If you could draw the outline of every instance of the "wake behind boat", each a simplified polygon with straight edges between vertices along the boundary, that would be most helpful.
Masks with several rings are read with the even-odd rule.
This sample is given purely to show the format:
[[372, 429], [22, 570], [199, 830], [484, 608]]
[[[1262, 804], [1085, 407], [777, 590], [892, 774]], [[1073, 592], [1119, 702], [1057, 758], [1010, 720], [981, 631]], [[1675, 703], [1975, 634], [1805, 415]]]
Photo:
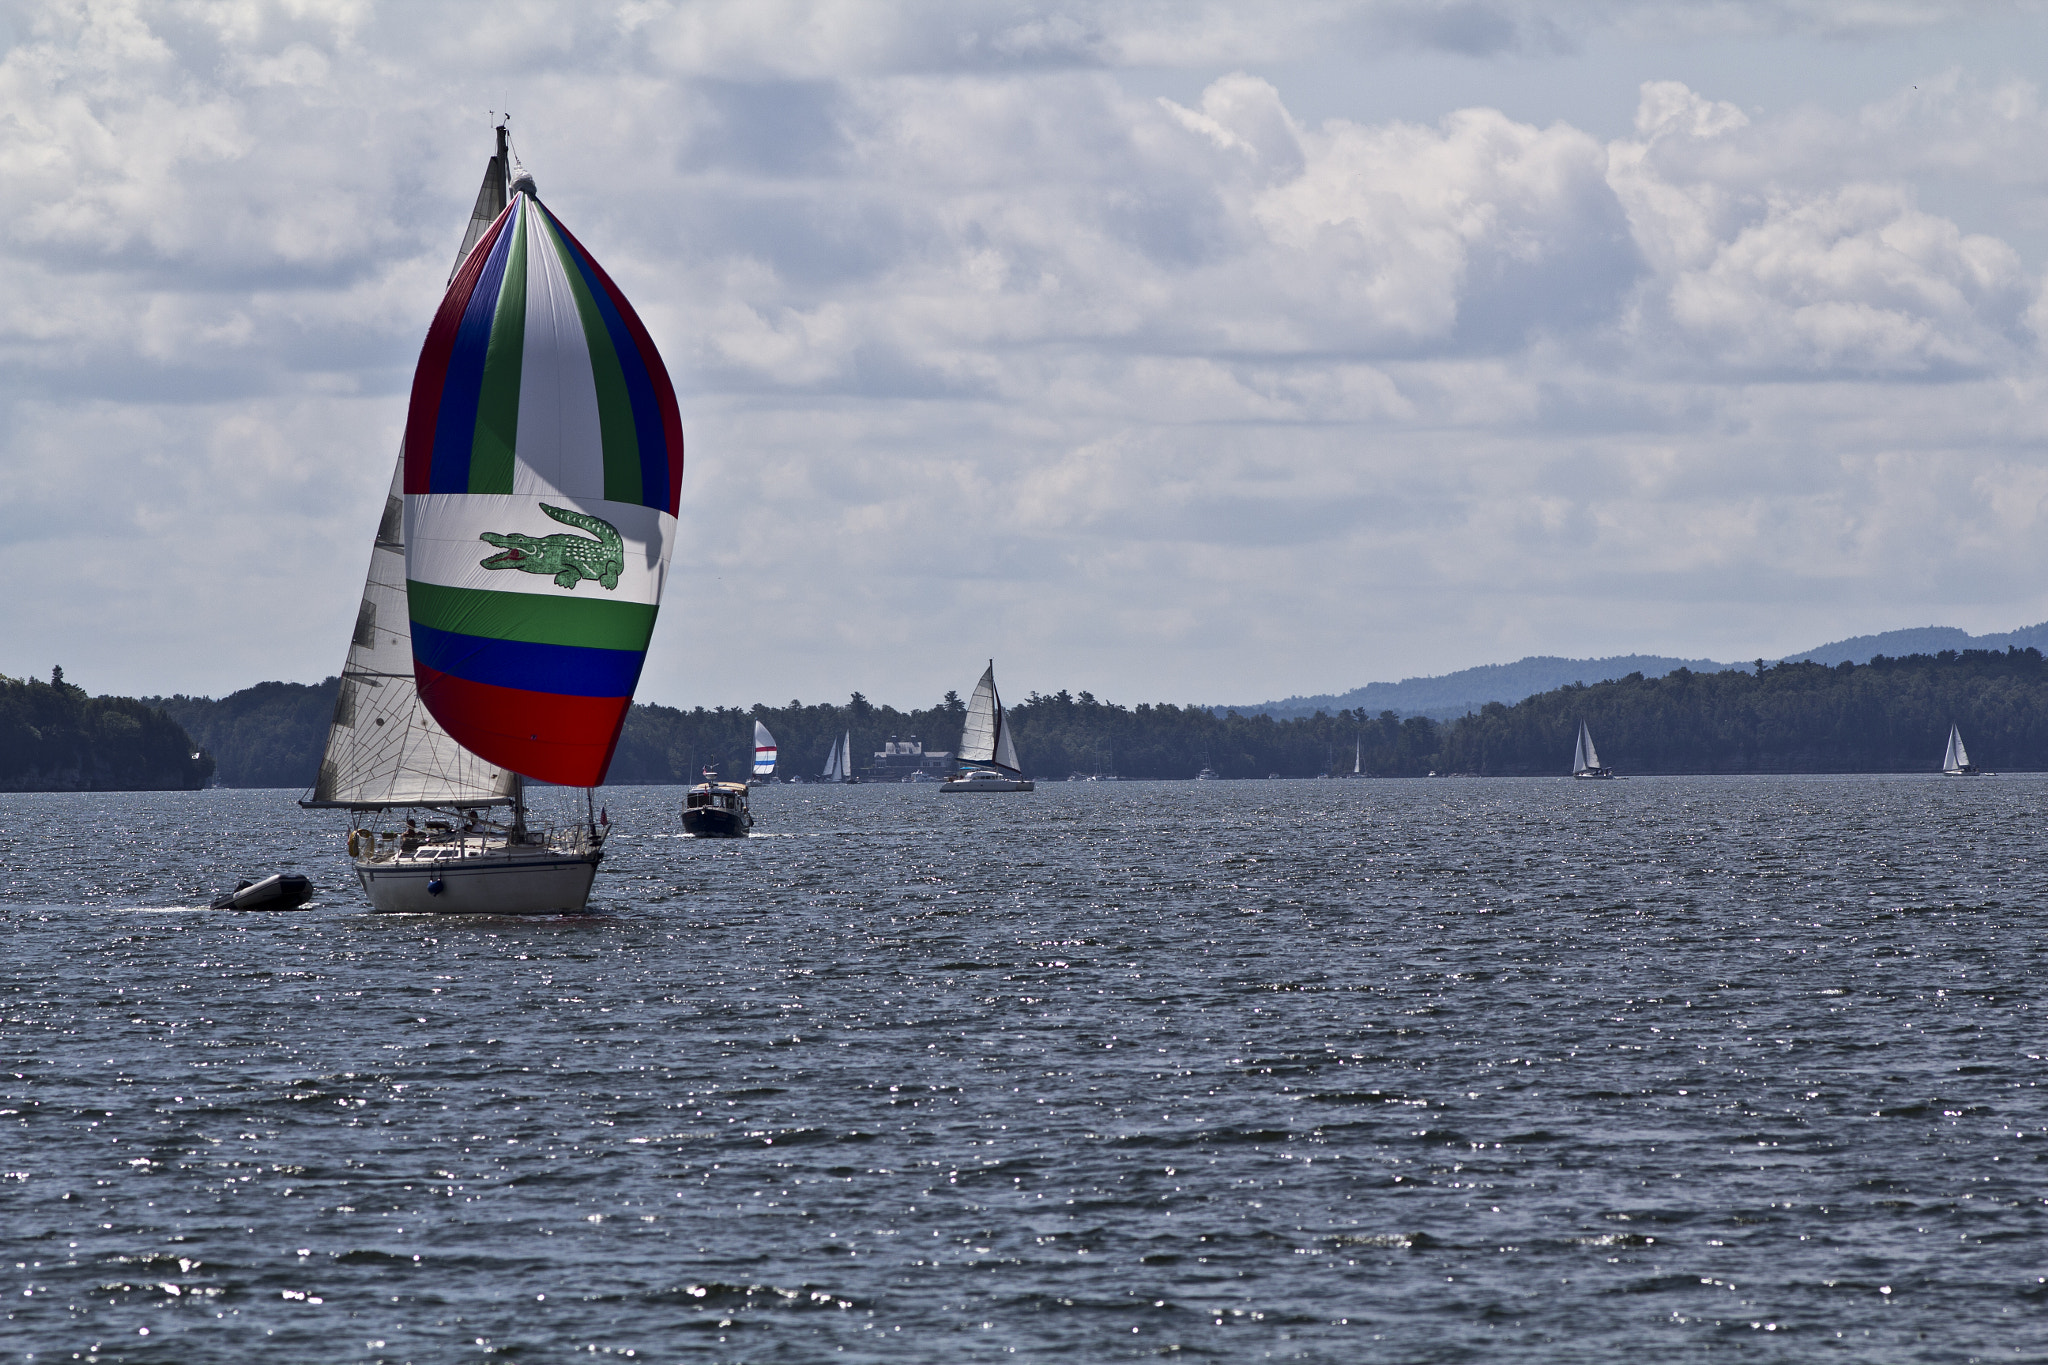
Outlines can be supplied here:
[[941, 784], [940, 793], [1012, 792], [1035, 791], [1034, 784], [1022, 775], [1020, 763], [995, 683], [991, 659], [970, 700], [961, 742], [956, 757], [963, 770]]
[[[588, 794], [608, 769], [644, 658], [671, 552], [683, 459], [680, 417], [666, 369], [628, 300], [538, 198], [534, 180], [516, 165], [501, 123], [458, 260], [416, 367], [405, 436], [377, 532], [320, 771], [307, 807], [348, 810], [351, 863], [375, 910], [492, 913], [578, 911], [585, 907], [605, 841]], [[554, 830], [528, 820], [525, 778], [586, 789], [586, 821]], [[390, 814], [406, 808], [441, 817], [395, 829]]]

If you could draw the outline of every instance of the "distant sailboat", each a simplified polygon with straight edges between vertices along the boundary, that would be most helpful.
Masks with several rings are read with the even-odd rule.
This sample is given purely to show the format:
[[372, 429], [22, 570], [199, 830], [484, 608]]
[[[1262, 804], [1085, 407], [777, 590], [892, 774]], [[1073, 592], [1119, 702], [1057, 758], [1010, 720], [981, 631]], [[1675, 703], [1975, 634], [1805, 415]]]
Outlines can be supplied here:
[[852, 771], [850, 732], [834, 743], [821, 776], [821, 781], [845, 783], [858, 782]]
[[1948, 776], [1965, 776], [1992, 775], [1984, 772], [1971, 763], [1957, 726], [1952, 723], [1951, 730], [1943, 760], [1942, 773]]
[[773, 776], [776, 764], [778, 751], [774, 737], [764, 724], [757, 720], [755, 724], [755, 740], [753, 773], [755, 780], [765, 780]]
[[1615, 776], [1611, 769], [1601, 764], [1586, 724], [1582, 721], [1579, 730], [1573, 761], [1572, 777], [1581, 780], [1611, 780]]
[[991, 660], [971, 697], [957, 757], [965, 770], [940, 785], [941, 792], [1016, 792], [1036, 790], [1033, 783], [1021, 774], [1021, 766], [996, 685]]

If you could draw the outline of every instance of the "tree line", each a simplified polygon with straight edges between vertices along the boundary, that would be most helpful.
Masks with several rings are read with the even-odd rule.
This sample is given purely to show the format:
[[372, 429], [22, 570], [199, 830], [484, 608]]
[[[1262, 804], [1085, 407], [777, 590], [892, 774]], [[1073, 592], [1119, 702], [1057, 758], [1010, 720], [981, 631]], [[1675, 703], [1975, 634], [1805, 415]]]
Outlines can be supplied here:
[[62, 667], [53, 669], [50, 681], [0, 677], [0, 791], [193, 790], [205, 786], [214, 771], [214, 760], [199, 752], [183, 728], [159, 709], [132, 698], [89, 697], [84, 689], [64, 681]]
[[[1605, 762], [1624, 774], [1932, 771], [1938, 767], [1950, 723], [1957, 723], [1980, 767], [2048, 770], [2048, 666], [2035, 648], [1874, 658], [1869, 664], [1788, 663], [1742, 671], [1675, 672], [1560, 687], [1512, 705], [1493, 703], [1449, 722], [1352, 708], [1287, 720], [1171, 703], [1122, 706], [1083, 692], [1034, 693], [1009, 708], [1008, 716], [1026, 773], [1045, 780], [1092, 773], [1135, 779], [1186, 779], [1207, 768], [1226, 778], [1364, 773], [1375, 776], [1561, 774], [1568, 768], [1578, 724], [1589, 724]], [[337, 687], [331, 677], [318, 685], [267, 682], [222, 698], [92, 699], [69, 685], [7, 681], [0, 691], [0, 788], [201, 785], [201, 766], [228, 786], [308, 787], [318, 766]], [[631, 709], [607, 780], [618, 785], [692, 783], [707, 765], [728, 779], [751, 772], [754, 721], [767, 724], [780, 746], [779, 776], [816, 776], [834, 742], [850, 734], [858, 772], [888, 740], [918, 738], [928, 750], [956, 751], [965, 715], [962, 699], [952, 691], [931, 707], [907, 710], [875, 703], [856, 692], [847, 702], [682, 709], [641, 703]], [[46, 725], [32, 718], [53, 710], [71, 718]], [[208, 755], [195, 767], [187, 745]]]

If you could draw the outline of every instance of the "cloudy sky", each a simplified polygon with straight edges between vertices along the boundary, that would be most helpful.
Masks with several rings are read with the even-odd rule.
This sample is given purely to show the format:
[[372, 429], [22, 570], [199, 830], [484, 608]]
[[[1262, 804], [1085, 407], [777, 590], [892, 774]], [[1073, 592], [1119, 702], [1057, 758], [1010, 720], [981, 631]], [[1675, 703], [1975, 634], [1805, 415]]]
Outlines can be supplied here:
[[0, 542], [11, 571], [0, 617], [0, 673], [66, 672], [93, 691], [221, 693], [269, 677], [314, 682], [340, 666], [412, 374], [502, 109], [545, 199], [636, 301], [678, 381], [689, 445], [680, 548], [640, 697], [678, 705], [870, 697], [923, 705], [995, 657], [1007, 693], [1082, 687], [1119, 700], [1254, 701], [1545, 653], [1772, 657], [1851, 634], [1929, 623], [1997, 631], [2048, 619], [2048, 109], [2048, 13], [2039, 5], [1904, 0], [1522, 3], [1511, 0], [1103, 0], [749, 0], [380, 4], [365, 0], [0, 1]]

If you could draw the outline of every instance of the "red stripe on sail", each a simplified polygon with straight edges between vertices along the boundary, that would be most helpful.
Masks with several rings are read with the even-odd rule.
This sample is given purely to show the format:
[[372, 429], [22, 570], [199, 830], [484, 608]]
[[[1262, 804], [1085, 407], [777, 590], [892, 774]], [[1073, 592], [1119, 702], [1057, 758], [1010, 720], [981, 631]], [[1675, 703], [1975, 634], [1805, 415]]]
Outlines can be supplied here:
[[679, 515], [680, 493], [684, 462], [684, 442], [678, 402], [672, 382], [659, 353], [633, 307], [602, 266], [561, 223], [550, 215], [550, 222], [572, 245], [609, 294], [644, 363], [654, 390], [662, 421], [668, 462], [669, 501], [666, 510], [672, 515]]
[[593, 698], [530, 691], [465, 680], [415, 661], [416, 686], [421, 700], [457, 743], [490, 763], [534, 779], [569, 786], [600, 786], [608, 770], [631, 697]]
[[489, 258], [491, 249], [517, 203], [516, 196], [479, 240], [445, 292], [425, 340], [416, 369], [410, 398], [405, 439], [406, 460], [404, 490], [408, 495], [429, 493], [431, 464], [441, 396], [452, 351], [470, 297]]

